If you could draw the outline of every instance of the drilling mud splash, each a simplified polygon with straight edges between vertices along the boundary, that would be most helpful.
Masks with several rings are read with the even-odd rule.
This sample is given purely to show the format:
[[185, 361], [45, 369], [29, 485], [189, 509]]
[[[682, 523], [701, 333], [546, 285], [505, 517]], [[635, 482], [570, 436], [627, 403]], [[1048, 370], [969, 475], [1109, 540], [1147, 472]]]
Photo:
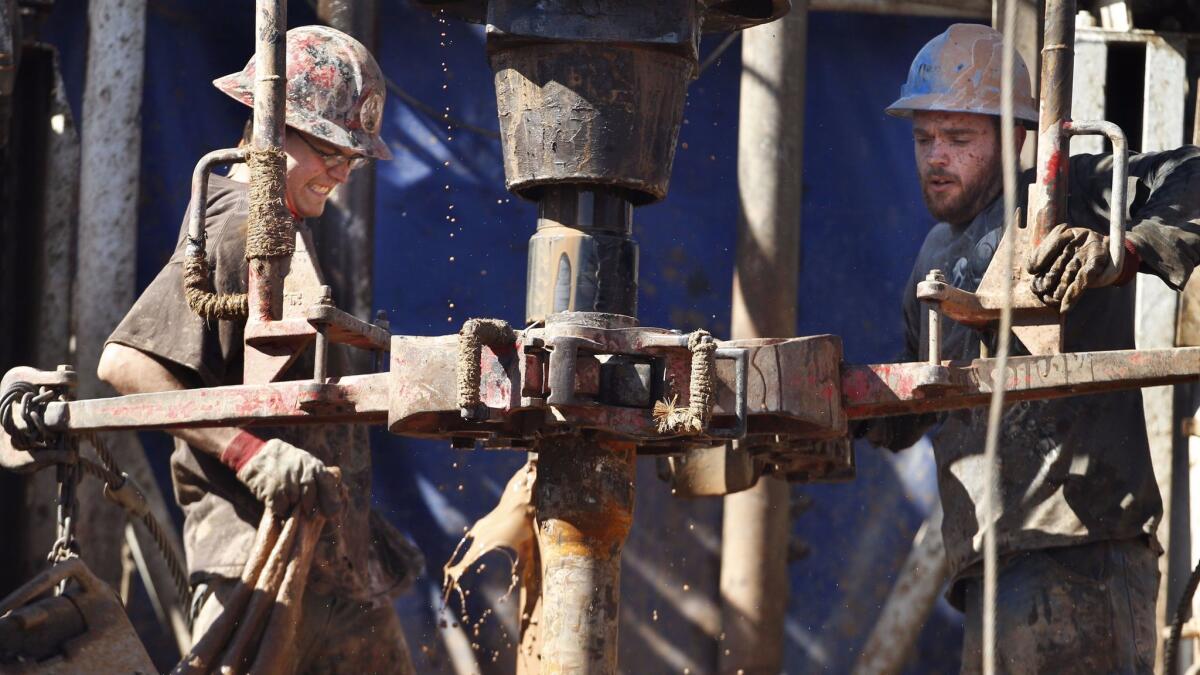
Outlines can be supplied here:
[[[452, 594], [459, 596], [462, 623], [477, 639], [481, 625], [494, 611], [486, 608], [477, 621], [472, 625], [468, 616], [466, 600], [471, 591], [463, 589], [461, 583], [465, 574], [472, 569], [481, 573], [487, 566], [480, 560], [491, 551], [501, 551], [510, 563], [510, 582], [507, 590], [499, 602], [505, 602], [520, 583], [523, 587], [522, 599], [537, 597], [536, 589], [539, 574], [536, 547], [533, 494], [537, 473], [536, 459], [531, 458], [508, 482], [495, 508], [475, 523], [465, 534], [444, 566], [443, 603], [447, 604]], [[522, 616], [522, 625], [528, 621]]]

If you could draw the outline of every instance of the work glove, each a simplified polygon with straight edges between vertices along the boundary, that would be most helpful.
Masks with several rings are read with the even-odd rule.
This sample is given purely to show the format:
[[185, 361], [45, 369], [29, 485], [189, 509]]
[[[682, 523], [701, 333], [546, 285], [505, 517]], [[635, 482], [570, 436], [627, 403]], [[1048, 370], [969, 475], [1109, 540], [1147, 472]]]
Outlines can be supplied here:
[[308, 452], [278, 439], [263, 441], [243, 431], [222, 454], [221, 460], [235, 470], [237, 478], [276, 515], [284, 516], [297, 506], [306, 514], [317, 508], [328, 518], [335, 518], [343, 508], [344, 498], [339, 478], [321, 461]]
[[1127, 254], [1123, 268], [1114, 281], [1103, 282], [1110, 265], [1108, 253], [1108, 237], [1087, 228], [1069, 227], [1064, 223], [1057, 226], [1047, 235], [1028, 260], [1027, 269], [1033, 275], [1032, 288], [1034, 294], [1047, 303], [1058, 303], [1061, 313], [1069, 312], [1086, 289], [1109, 285], [1121, 285], [1132, 279], [1140, 262], [1134, 248], [1126, 241]]

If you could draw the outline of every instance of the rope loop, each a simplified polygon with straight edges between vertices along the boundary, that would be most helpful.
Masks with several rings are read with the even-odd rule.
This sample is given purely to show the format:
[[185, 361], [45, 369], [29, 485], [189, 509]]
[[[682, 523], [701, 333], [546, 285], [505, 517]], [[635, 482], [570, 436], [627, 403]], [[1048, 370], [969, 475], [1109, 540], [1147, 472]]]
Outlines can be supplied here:
[[248, 316], [248, 297], [245, 293], [231, 294], [217, 294], [211, 281], [209, 267], [202, 247], [193, 254], [185, 255], [183, 266], [184, 293], [187, 303], [193, 312], [206, 321], [240, 319]]
[[516, 342], [516, 333], [507, 322], [497, 319], [475, 319], [465, 321], [459, 334], [457, 366], [457, 402], [463, 419], [472, 420], [487, 420], [487, 408], [482, 404], [480, 391], [481, 385], [481, 365], [482, 349], [484, 345], [491, 347], [510, 346]]
[[659, 434], [673, 434], [696, 435], [701, 434], [707, 427], [711, 417], [713, 402], [713, 377], [717, 342], [708, 331], [700, 329], [689, 334], [687, 342], [691, 357], [688, 407], [678, 407], [676, 396], [656, 402], [652, 414]]

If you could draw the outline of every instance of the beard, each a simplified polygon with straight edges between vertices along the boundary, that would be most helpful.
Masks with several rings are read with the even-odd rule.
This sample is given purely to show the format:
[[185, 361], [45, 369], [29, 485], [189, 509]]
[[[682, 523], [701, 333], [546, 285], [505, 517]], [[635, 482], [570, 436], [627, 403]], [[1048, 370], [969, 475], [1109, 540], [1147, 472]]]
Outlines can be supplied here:
[[[963, 226], [967, 224], [999, 195], [1002, 187], [1000, 161], [987, 163], [987, 169], [970, 182], [964, 182], [961, 176], [942, 169], [932, 168], [921, 175], [922, 196], [929, 212], [940, 222], [946, 222], [955, 226]], [[935, 178], [949, 179], [958, 185], [958, 190], [935, 192], [931, 189], [931, 181]]]

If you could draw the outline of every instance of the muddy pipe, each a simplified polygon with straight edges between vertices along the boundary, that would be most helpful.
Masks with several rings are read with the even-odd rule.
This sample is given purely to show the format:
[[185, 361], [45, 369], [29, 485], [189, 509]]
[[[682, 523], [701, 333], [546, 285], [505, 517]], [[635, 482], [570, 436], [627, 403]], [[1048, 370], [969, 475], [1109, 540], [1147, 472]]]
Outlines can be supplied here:
[[[265, 209], [282, 209], [284, 202], [284, 182], [273, 179], [270, 161], [254, 161], [255, 153], [282, 153], [285, 135], [286, 43], [286, 3], [282, 0], [259, 0], [256, 7], [255, 33], [256, 37], [252, 151], [250, 166], [252, 220], [257, 214], [255, 193], [264, 186], [276, 193], [266, 197]], [[277, 320], [282, 316], [283, 281], [291, 255], [256, 255], [251, 249], [252, 241], [247, 241], [247, 256], [250, 260], [248, 277], [249, 323]]]
[[1069, 161], [1067, 124], [1071, 117], [1072, 85], [1076, 3], [1072, 0], [1047, 0], [1046, 4], [1041, 66], [1036, 181], [1030, 188], [1029, 205], [1033, 229], [1031, 240], [1032, 246], [1037, 246], [1051, 229], [1066, 220], [1067, 176]]

